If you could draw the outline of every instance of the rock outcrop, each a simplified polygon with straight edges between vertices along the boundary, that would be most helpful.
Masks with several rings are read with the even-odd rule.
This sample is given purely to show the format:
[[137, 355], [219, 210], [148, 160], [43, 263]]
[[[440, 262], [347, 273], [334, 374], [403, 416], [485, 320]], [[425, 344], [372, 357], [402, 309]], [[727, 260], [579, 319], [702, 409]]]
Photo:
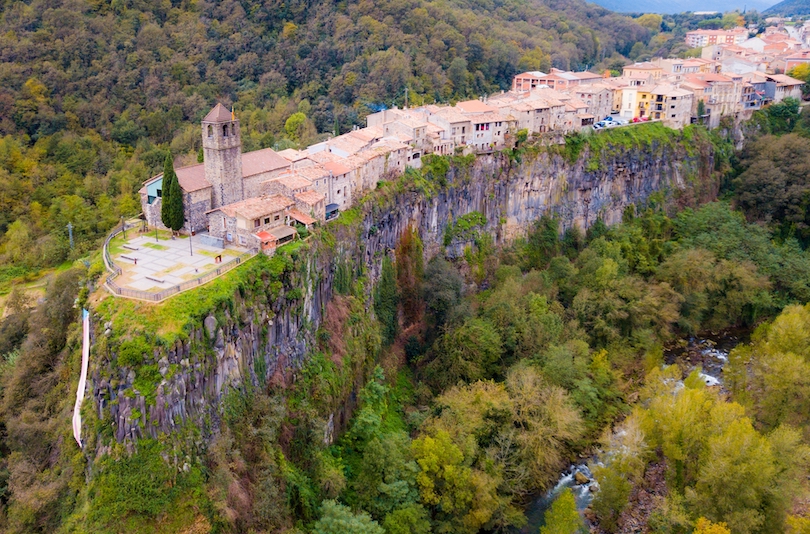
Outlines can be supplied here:
[[382, 257], [395, 248], [407, 227], [415, 227], [422, 237], [426, 259], [441, 253], [458, 258], [470, 241], [470, 236], [445, 237], [446, 230], [463, 216], [478, 211], [486, 220], [475, 230], [489, 234], [497, 246], [523, 235], [544, 214], [557, 214], [564, 228], [576, 225], [584, 229], [601, 217], [609, 225], [620, 221], [627, 206], [644, 203], [655, 192], [671, 198], [694, 198], [715, 195], [712, 146], [705, 141], [691, 140], [699, 146], [686, 146], [679, 142], [613, 149], [593, 156], [586, 151], [572, 164], [555, 149], [542, 149], [516, 157], [507, 153], [478, 156], [474, 161], [457, 159], [445, 177], [419, 189], [407, 183], [385, 186], [341, 221], [329, 224], [330, 242], [316, 238], [307, 251], [296, 259], [296, 266], [286, 273], [280, 290], [274, 293], [264, 288], [251, 294], [236, 294], [227, 309], [200, 310], [204, 319], [196, 326], [188, 326], [187, 334], [167, 346], [155, 347], [150, 363], [157, 366], [161, 377], [152, 395], [136, 390], [134, 373], [124, 367], [116, 368], [101, 356], [91, 374], [95, 412], [100, 420], [112, 424], [114, 440], [121, 442], [172, 433], [189, 421], [207, 433], [216, 431], [220, 401], [230, 388], [267, 384], [271, 380], [290, 381], [315, 343], [315, 333], [331, 295], [336, 264], [347, 261], [354, 269], [361, 266], [374, 280], [379, 274]]

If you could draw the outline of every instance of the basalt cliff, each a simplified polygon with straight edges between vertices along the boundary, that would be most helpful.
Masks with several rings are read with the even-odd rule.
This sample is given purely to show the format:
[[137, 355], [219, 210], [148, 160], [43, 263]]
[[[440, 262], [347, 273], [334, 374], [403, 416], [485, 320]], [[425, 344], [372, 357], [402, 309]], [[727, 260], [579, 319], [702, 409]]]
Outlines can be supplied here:
[[[600, 218], [609, 225], [620, 221], [628, 206], [643, 206], [650, 202], [689, 204], [714, 198], [718, 187], [715, 169], [719, 151], [705, 132], [668, 132], [628, 142], [620, 137], [613, 143], [608, 134], [596, 142], [587, 139], [546, 147], [538, 145], [478, 157], [426, 159], [423, 168], [381, 185], [338, 219], [315, 232], [306, 243], [269, 259], [260, 256], [206, 287], [175, 297], [160, 305], [134, 303], [108, 296], [93, 309], [94, 340], [84, 435], [88, 435], [89, 450], [100, 450], [114, 442], [129, 443], [144, 437], [170, 435], [190, 426], [200, 429], [202, 438], [217, 431], [223, 397], [232, 389], [290, 384], [318, 342], [317, 335], [339, 276], [362, 277], [372, 283], [379, 275], [383, 256], [390, 254], [408, 227], [419, 231], [426, 260], [440, 254], [459, 258], [476, 236], [489, 235], [496, 247], [523, 236], [543, 214], [556, 214], [563, 229], [575, 225], [585, 229]], [[329, 416], [323, 437], [327, 441], [348, 415], [351, 397]], [[167, 325], [168, 309], [176, 309], [179, 317]], [[473, 220], [474, 232], [458, 222]]]

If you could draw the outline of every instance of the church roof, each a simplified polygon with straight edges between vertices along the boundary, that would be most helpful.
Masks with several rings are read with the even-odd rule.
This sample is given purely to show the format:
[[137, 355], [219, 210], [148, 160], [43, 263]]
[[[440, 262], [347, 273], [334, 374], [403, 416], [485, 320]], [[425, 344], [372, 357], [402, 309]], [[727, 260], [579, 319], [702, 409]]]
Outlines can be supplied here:
[[234, 118], [231, 111], [230, 111], [224, 106], [220, 103], [216, 103], [218, 104], [207, 114], [203, 120], [205, 122], [229, 122], [235, 119]]
[[290, 167], [290, 162], [281, 156], [270, 148], [249, 152], [242, 154], [242, 171], [243, 177], [248, 177], [267, 172], [288, 168]]
[[174, 169], [179, 183], [184, 192], [192, 192], [211, 187], [211, 185], [206, 178], [204, 164], [198, 164], [190, 166]]

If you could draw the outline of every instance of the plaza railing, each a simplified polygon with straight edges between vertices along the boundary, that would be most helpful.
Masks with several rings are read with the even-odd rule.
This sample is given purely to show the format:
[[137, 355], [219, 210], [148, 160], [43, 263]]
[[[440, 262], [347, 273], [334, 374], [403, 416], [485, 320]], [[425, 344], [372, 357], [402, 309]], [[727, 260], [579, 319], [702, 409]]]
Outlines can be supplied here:
[[115, 283], [115, 279], [122, 274], [122, 269], [115, 264], [109, 251], [110, 241], [126, 229], [134, 228], [135, 226], [124, 223], [113, 230], [106, 238], [103, 249], [104, 264], [110, 273], [106, 279], [105, 286], [113, 295], [129, 298], [155, 302], [159, 302], [187, 290], [199, 287], [231, 270], [254, 256], [258, 253], [258, 249], [254, 248], [222, 264], [215, 269], [198, 277], [164, 289], [158, 292], [153, 292], [133, 289], [122, 287]]

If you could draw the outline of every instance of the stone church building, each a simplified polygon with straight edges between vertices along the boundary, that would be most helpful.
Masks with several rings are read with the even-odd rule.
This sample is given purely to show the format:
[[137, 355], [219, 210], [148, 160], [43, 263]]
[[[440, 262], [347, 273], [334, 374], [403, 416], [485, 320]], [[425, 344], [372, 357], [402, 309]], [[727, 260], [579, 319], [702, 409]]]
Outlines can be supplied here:
[[[196, 233], [208, 232], [212, 237], [243, 246], [265, 248], [273, 242], [275, 234], [288, 236], [289, 230], [271, 231], [277, 227], [303, 224], [308, 226], [318, 220], [324, 220], [325, 196], [317, 191], [309, 180], [298, 180], [295, 188], [288, 187], [292, 170], [291, 162], [269, 148], [242, 154], [239, 120], [221, 104], [217, 104], [203, 119], [201, 123], [204, 163], [174, 169], [184, 198], [185, 231]], [[162, 173], [145, 182], [140, 191], [143, 213], [149, 225], [165, 228], [160, 217], [163, 177]]]

